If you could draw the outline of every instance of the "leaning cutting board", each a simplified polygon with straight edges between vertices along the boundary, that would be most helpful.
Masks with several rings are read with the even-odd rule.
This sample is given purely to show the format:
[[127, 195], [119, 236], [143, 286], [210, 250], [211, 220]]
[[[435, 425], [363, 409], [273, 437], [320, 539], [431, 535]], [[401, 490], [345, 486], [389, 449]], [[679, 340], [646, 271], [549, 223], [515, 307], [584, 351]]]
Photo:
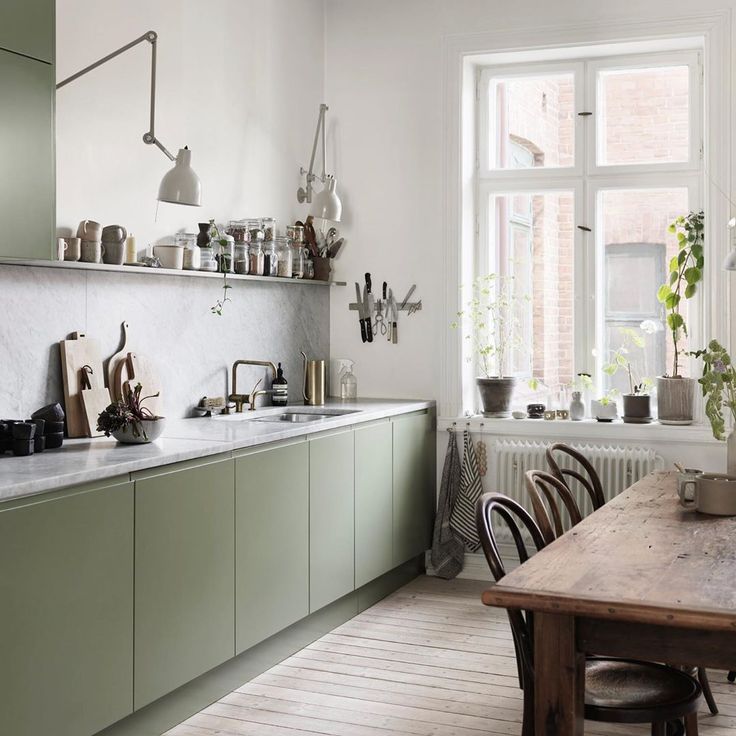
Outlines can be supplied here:
[[82, 387], [80, 395], [83, 410], [87, 426], [87, 436], [92, 437], [102, 436], [104, 434], [97, 430], [97, 421], [100, 414], [108, 407], [111, 402], [109, 390], [104, 385], [103, 375], [97, 376], [91, 366], [85, 365], [82, 369], [80, 380]]
[[95, 339], [88, 338], [82, 333], [76, 332], [68, 339], [60, 341], [60, 352], [66, 416], [67, 432], [70, 438], [87, 436], [88, 426], [81, 398], [82, 381], [81, 374], [84, 365], [89, 365], [93, 370], [93, 375], [102, 381], [103, 371], [99, 342]]
[[[107, 384], [113, 400], [118, 400], [122, 397], [118, 392], [120, 387], [129, 377], [126, 371], [126, 361], [127, 355], [131, 348], [129, 344], [129, 334], [130, 328], [129, 323], [123, 322], [121, 326], [123, 334], [123, 343], [121, 348], [112, 356], [108, 359], [107, 368]], [[119, 374], [116, 379], [116, 372]]]
[[155, 365], [152, 360], [143, 354], [130, 352], [127, 356], [127, 373], [130, 377], [121, 387], [121, 392], [131, 390], [139, 383], [142, 385], [142, 396], [149, 397], [144, 404], [154, 415], [163, 416], [164, 410], [160, 379]]

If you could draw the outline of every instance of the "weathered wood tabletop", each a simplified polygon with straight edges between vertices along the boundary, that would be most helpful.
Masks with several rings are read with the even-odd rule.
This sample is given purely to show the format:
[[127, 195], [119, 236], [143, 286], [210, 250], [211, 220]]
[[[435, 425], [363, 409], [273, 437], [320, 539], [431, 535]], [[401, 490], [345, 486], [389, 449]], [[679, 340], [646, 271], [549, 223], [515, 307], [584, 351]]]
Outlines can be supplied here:
[[536, 722], [538, 734], [569, 736], [583, 733], [584, 654], [589, 653], [694, 664], [732, 669], [736, 668], [736, 517], [709, 517], [681, 507], [676, 494], [676, 473], [657, 472], [646, 477], [584, 520], [482, 595], [486, 605], [535, 611]]

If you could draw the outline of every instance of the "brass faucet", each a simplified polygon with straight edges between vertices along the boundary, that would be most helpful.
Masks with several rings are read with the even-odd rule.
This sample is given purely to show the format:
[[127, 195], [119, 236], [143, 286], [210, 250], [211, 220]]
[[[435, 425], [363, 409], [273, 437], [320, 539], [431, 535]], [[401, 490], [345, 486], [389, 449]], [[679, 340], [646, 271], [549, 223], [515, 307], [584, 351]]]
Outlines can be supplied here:
[[275, 393], [273, 389], [263, 390], [255, 390], [255, 386], [250, 395], [249, 406], [249, 411], [255, 411], [256, 407], [256, 401], [259, 396], [263, 396]]
[[232, 369], [232, 392], [227, 399], [235, 403], [235, 410], [239, 413], [243, 411], [243, 407], [245, 403], [251, 403], [251, 396], [255, 391], [258, 385], [261, 383], [262, 379], [258, 381], [250, 394], [242, 394], [237, 392], [237, 368], [241, 365], [246, 365], [263, 366], [271, 369], [272, 375], [272, 382], [276, 377], [276, 369], [273, 363], [268, 361], [242, 360], [238, 360], [234, 362]]

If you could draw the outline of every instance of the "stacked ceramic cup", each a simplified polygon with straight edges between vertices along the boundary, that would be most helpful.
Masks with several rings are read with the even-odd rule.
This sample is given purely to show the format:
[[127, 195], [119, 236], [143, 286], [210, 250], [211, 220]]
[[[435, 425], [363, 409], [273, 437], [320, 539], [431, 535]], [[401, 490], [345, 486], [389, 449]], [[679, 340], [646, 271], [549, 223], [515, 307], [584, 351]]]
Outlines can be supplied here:
[[104, 263], [114, 265], [122, 265], [125, 260], [125, 247], [127, 236], [127, 232], [126, 228], [120, 225], [108, 225], [102, 229], [102, 257]]
[[103, 250], [101, 241], [102, 227], [100, 223], [88, 220], [84, 220], [80, 224], [77, 231], [77, 235], [81, 240], [81, 261], [89, 263], [100, 263], [102, 259], [102, 254]]

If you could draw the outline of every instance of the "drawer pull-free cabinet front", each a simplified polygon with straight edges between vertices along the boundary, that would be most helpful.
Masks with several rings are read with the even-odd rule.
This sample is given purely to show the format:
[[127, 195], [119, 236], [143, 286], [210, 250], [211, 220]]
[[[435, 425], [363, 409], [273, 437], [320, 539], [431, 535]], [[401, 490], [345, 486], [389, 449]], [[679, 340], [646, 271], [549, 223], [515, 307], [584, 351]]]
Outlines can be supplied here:
[[310, 613], [317, 610], [354, 590], [355, 584], [354, 545], [354, 440], [352, 430], [338, 434], [325, 436], [310, 440], [310, 511]]
[[37, 59], [52, 64], [54, 55], [54, 34], [55, 4], [54, 0], [1, 0], [0, 5], [0, 48]]
[[394, 540], [393, 550], [395, 566], [424, 553], [430, 546], [435, 506], [435, 440], [433, 416], [429, 413], [399, 417], [393, 420]]
[[392, 458], [392, 424], [387, 421], [379, 424], [356, 429], [354, 433], [355, 443], [355, 588], [360, 587], [377, 578], [391, 569], [393, 557]]
[[236, 653], [240, 653], [309, 614], [309, 447], [306, 440], [298, 443], [237, 457], [235, 466], [236, 480]]
[[71, 493], [0, 509], [0, 734], [11, 736], [84, 736], [95, 733], [133, 711], [133, 483], [127, 482]]
[[136, 479], [135, 494], [135, 709], [140, 708], [234, 656], [234, 460], [227, 459]]

